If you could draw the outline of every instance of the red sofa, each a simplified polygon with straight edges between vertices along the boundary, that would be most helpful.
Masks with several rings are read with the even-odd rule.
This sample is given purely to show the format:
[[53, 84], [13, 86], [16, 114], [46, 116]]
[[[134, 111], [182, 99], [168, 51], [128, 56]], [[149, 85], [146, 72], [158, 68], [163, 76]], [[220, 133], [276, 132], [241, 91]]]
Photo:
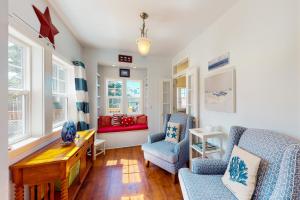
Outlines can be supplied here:
[[134, 124], [129, 126], [113, 126], [111, 122], [112, 118], [112, 116], [99, 116], [98, 119], [98, 128], [97, 133], [101, 133], [118, 132], [126, 131], [139, 130], [143, 130], [148, 129], [147, 116], [145, 115], [137, 115], [132, 117], [134, 117]]

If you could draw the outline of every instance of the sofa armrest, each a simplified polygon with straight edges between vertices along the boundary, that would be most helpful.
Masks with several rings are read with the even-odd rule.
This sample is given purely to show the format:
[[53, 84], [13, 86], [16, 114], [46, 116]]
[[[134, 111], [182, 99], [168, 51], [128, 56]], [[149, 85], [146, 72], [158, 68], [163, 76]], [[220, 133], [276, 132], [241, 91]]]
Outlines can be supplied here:
[[192, 172], [197, 174], [210, 175], [219, 175], [224, 174], [227, 168], [227, 164], [225, 161], [221, 160], [213, 159], [208, 159], [196, 158], [192, 160]]
[[156, 133], [154, 134], [149, 134], [148, 137], [148, 143], [152, 143], [157, 142], [164, 139], [165, 137], [165, 133]]

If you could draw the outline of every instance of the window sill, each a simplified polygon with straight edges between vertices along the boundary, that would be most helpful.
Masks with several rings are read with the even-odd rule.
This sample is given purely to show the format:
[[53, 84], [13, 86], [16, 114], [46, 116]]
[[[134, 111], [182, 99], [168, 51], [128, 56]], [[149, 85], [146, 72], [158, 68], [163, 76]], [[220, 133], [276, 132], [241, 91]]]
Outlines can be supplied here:
[[60, 129], [50, 134], [40, 137], [32, 137], [25, 140], [19, 142], [10, 146], [10, 150], [8, 151], [9, 163], [10, 165], [22, 159], [36, 151], [37, 151], [42, 148], [54, 141], [58, 139], [60, 136], [60, 130], [62, 129]]

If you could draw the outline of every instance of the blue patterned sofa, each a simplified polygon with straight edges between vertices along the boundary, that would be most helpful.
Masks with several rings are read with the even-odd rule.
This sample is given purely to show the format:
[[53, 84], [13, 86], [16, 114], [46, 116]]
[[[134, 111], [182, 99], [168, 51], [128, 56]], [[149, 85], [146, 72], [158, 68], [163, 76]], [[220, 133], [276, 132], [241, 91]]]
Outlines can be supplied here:
[[[164, 119], [163, 132], [155, 134], [150, 134], [148, 138], [148, 143], [142, 145], [142, 149], [144, 152], [144, 156], [145, 160], [150, 162], [158, 166], [175, 175], [177, 174], [178, 170], [184, 166], [189, 160], [189, 131], [192, 127], [193, 122], [193, 118], [191, 116], [181, 113], [177, 113], [171, 115], [169, 114], [165, 115]], [[180, 123], [181, 127], [179, 142], [178, 144], [171, 143], [164, 140], [166, 134], [165, 134], [168, 122]]]
[[226, 170], [227, 164], [229, 161], [233, 146], [236, 145], [262, 158], [258, 172], [257, 183], [252, 199], [259, 200], [300, 200], [300, 141], [284, 135], [267, 130], [253, 129], [248, 129], [241, 127], [232, 127], [229, 136], [226, 153], [223, 160], [203, 159], [197, 158], [192, 160], [192, 170], [185, 168], [179, 170], [179, 180], [183, 195], [185, 200], [227, 200], [236, 199], [233, 195], [222, 183], [221, 178]]

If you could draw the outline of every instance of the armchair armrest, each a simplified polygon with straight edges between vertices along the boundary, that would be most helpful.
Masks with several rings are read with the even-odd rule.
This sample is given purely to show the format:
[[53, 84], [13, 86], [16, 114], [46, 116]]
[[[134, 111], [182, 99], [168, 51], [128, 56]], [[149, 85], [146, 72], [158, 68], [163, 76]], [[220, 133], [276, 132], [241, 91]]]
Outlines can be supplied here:
[[153, 134], [149, 134], [148, 137], [148, 143], [153, 143], [164, 139], [165, 137], [165, 133], [157, 133]]
[[224, 174], [227, 168], [227, 162], [226, 162], [222, 160], [212, 159], [208, 159], [196, 158], [192, 160], [192, 172], [197, 174], [210, 175], [219, 175]]

